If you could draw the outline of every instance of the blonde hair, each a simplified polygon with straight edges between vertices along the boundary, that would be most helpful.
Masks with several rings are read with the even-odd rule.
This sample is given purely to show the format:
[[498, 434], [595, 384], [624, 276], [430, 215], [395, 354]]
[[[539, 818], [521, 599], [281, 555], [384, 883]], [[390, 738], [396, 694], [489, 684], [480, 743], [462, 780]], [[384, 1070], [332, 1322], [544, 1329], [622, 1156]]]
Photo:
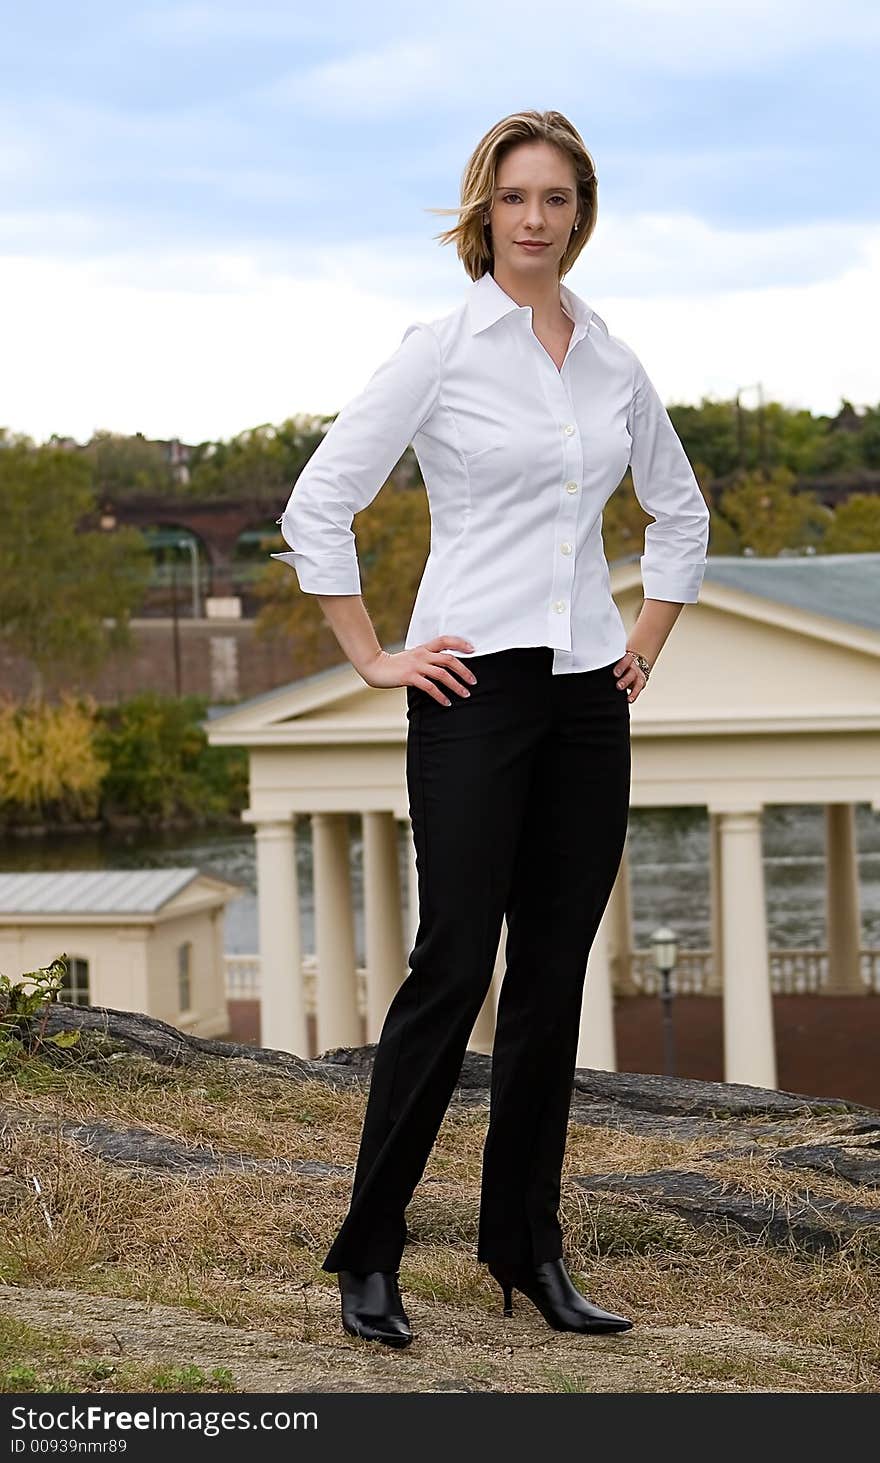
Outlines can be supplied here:
[[494, 263], [490, 226], [482, 222], [483, 213], [492, 207], [498, 167], [504, 156], [514, 147], [523, 142], [544, 141], [556, 147], [572, 161], [576, 181], [579, 227], [572, 234], [559, 264], [559, 279], [568, 272], [593, 233], [597, 218], [597, 179], [593, 159], [573, 124], [560, 112], [528, 110], [509, 115], [495, 124], [477, 144], [462, 174], [460, 207], [456, 208], [431, 208], [426, 211], [438, 214], [459, 214], [459, 223], [435, 236], [443, 244], [455, 242], [459, 256], [469, 276], [474, 280], [491, 271]]

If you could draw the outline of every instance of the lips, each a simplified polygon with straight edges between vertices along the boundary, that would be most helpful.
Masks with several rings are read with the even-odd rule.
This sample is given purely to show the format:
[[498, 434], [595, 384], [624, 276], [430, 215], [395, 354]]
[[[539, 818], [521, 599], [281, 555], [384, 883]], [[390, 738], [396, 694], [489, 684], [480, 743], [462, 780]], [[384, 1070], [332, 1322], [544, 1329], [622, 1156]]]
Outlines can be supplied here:
[[546, 241], [515, 241], [519, 247], [524, 247], [527, 251], [538, 252], [548, 247]]

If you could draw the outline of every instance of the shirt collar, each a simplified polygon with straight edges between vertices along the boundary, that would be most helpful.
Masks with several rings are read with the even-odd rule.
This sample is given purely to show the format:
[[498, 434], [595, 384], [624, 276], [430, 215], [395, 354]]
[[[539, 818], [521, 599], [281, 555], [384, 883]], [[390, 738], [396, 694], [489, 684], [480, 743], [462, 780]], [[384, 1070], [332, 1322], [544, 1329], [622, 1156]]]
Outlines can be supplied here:
[[[505, 315], [515, 311], [530, 316], [531, 306], [519, 306], [496, 282], [491, 272], [487, 272], [477, 280], [472, 282], [468, 296], [468, 303], [471, 331], [474, 335], [494, 324]], [[560, 284], [560, 295], [563, 306], [575, 321], [575, 329], [579, 335], [586, 335], [592, 320], [599, 324], [604, 331], [608, 333], [606, 324], [588, 304], [564, 284]]]

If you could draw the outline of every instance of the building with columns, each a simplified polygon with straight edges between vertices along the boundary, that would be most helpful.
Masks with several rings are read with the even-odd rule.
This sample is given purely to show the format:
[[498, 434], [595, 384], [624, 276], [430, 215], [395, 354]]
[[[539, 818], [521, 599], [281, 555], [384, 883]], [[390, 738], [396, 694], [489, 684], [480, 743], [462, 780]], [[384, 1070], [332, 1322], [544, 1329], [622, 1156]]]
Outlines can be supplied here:
[[[825, 811], [827, 949], [815, 954], [811, 989], [860, 996], [880, 989], [880, 951], [862, 950], [854, 812], [860, 802], [880, 812], [880, 554], [709, 558], [699, 604], [685, 606], [645, 691], [631, 708], [633, 808], [704, 806], [710, 818], [711, 940], [707, 952], [683, 952], [678, 968], [685, 988], [723, 995], [725, 1080], [768, 1087], [777, 1085], [772, 1003], [774, 953], [768, 947], [762, 856], [762, 810], [770, 804], [823, 804]], [[371, 689], [345, 659], [340, 664], [224, 710], [203, 723], [210, 743], [249, 748], [250, 804], [243, 816], [255, 831], [260, 935], [259, 980], [262, 1045], [303, 1055], [377, 1040], [388, 1004], [406, 971], [418, 916], [412, 836], [407, 875], [400, 876], [397, 828], [409, 825], [405, 772], [406, 688]], [[589, 958], [577, 1062], [579, 1066], [615, 1070], [613, 996], [646, 989], [649, 957], [633, 948], [627, 851]], [[315, 952], [301, 949], [294, 819], [310, 817], [314, 864]], [[349, 870], [349, 817], [363, 819], [365, 970], [357, 969]], [[611, 588], [628, 631], [641, 606], [642, 586], [637, 561], [611, 567]], [[503, 977], [505, 932], [502, 928], [493, 981], [470, 1039], [472, 1049], [490, 1052], [498, 992]], [[307, 1005], [318, 1037], [313, 1050], [308, 1039]]]

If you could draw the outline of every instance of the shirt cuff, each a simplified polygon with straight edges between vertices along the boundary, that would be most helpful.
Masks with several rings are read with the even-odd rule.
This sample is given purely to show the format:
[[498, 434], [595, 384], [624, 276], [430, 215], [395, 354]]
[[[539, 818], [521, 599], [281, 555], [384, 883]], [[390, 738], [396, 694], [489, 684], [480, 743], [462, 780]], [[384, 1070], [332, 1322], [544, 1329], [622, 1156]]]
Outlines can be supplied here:
[[682, 570], [672, 573], [651, 568], [642, 562], [641, 573], [644, 597], [680, 603], [698, 603], [700, 589], [704, 576], [705, 566], [688, 570]]
[[320, 562], [299, 551], [272, 553], [270, 557], [285, 563], [295, 570], [300, 590], [305, 593], [335, 595], [360, 595], [362, 591], [358, 564], [343, 556], [334, 559], [322, 558]]

